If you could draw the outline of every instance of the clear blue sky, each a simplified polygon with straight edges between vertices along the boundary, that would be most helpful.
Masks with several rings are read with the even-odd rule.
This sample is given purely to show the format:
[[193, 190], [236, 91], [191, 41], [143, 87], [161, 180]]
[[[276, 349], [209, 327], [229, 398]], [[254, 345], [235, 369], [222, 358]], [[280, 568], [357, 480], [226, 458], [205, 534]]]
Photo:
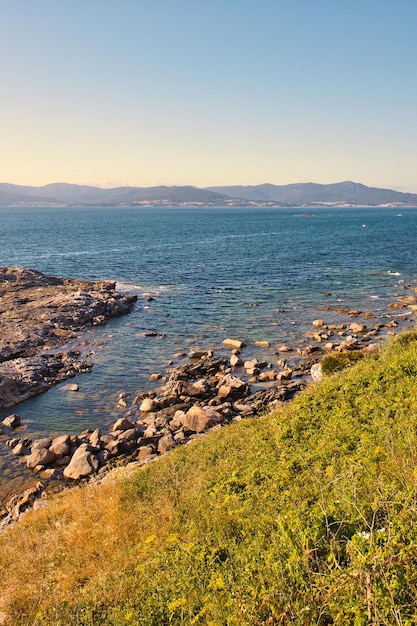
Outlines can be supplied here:
[[0, 182], [40, 185], [56, 181], [109, 186], [121, 185], [188, 184], [200, 185], [314, 182], [326, 183], [352, 180], [369, 185], [417, 192], [417, 0], [0, 0], [1, 98]]

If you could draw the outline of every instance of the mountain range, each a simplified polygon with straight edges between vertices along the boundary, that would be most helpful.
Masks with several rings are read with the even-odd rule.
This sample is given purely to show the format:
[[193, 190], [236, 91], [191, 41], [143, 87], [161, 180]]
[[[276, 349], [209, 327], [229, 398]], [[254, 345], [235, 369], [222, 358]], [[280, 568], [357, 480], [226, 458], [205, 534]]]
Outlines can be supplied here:
[[153, 206], [261, 206], [313, 208], [323, 206], [417, 207], [417, 194], [405, 193], [388, 189], [368, 187], [359, 183], [348, 181], [334, 184], [303, 183], [283, 185], [264, 184], [252, 186], [217, 186], [205, 188], [190, 186], [123, 187], [105, 189], [97, 187], [62, 183], [56, 183], [38, 187], [0, 183], [0, 206]]

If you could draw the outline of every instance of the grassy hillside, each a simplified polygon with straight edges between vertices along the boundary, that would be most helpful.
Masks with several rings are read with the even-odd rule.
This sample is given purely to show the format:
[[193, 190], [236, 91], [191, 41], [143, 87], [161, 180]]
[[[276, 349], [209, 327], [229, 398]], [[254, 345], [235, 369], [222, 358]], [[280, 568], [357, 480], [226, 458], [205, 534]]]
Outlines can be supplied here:
[[417, 331], [401, 335], [375, 357], [366, 358], [310, 389], [288, 405], [261, 419], [244, 421], [201, 438], [138, 471], [130, 479], [75, 490], [57, 497], [49, 507], [27, 514], [19, 524], [0, 536], [0, 608], [4, 624], [61, 626], [202, 624], [211, 626], [310, 625], [406, 625], [417, 624]]

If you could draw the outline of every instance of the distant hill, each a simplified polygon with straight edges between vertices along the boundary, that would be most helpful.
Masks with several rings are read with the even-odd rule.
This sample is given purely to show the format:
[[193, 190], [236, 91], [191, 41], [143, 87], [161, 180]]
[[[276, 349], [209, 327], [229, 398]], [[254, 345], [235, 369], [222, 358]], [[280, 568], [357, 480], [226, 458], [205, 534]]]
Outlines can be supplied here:
[[369, 206], [373, 207], [396, 206], [402, 207], [411, 206], [417, 207], [417, 194], [404, 193], [388, 189], [372, 188], [359, 183], [349, 181], [327, 185], [310, 183], [283, 185], [264, 184], [253, 186], [223, 186], [204, 188], [189, 186], [121, 187], [106, 189], [90, 186], [56, 183], [38, 187], [0, 183], [0, 206], [133, 206], [137, 205], [168, 206], [241, 206], [252, 205], [257, 206], [300, 207], [335, 206]]
[[324, 205], [377, 206], [395, 205], [402, 206], [417, 206], [417, 194], [404, 193], [388, 189], [374, 188], [350, 181], [324, 185], [323, 184], [309, 183], [292, 184], [279, 186], [270, 184], [265, 184], [254, 186], [225, 186], [211, 187], [207, 189], [232, 197], [239, 197], [250, 201], [275, 202], [282, 206], [297, 206], [304, 207]]
[[231, 203], [229, 198], [217, 192], [190, 186], [161, 186], [144, 188], [134, 187], [122, 187], [107, 189], [102, 189], [97, 187], [58, 183], [51, 184], [40, 187], [22, 186], [0, 183], [0, 206], [34, 205], [73, 206], [125, 206], [153, 204], [158, 205], [188, 205], [223, 206]]

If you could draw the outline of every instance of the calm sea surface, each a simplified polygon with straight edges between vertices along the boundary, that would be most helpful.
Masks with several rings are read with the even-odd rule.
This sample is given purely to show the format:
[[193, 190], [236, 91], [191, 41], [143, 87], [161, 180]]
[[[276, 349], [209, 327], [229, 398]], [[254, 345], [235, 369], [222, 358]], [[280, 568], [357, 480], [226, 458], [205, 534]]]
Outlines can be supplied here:
[[[102, 327], [88, 331], [86, 352], [93, 351], [94, 372], [77, 377], [80, 392], [67, 393], [58, 387], [17, 407], [25, 425], [24, 435], [68, 432], [75, 433], [89, 427], [106, 426], [120, 416], [120, 409], [116, 408], [118, 393], [152, 389], [150, 373], [166, 371], [168, 361], [182, 362], [173, 356], [194, 347], [209, 347], [221, 354], [221, 341], [228, 336], [239, 337], [249, 342], [244, 355], [273, 360], [273, 349], [254, 348], [250, 343], [259, 340], [298, 344], [314, 318], [322, 317], [329, 321], [340, 321], [340, 314], [319, 310], [327, 306], [356, 308], [372, 311], [382, 316], [388, 312], [387, 305], [402, 286], [417, 280], [417, 209], [314, 209], [314, 216], [302, 216], [300, 209], [225, 208], [0, 208], [0, 265], [29, 267], [55, 275], [91, 279], [116, 280], [119, 290], [138, 293], [138, 302], [133, 312]], [[0, 482], [4, 457], [0, 449]], [[157, 331], [157, 337], [144, 336], [148, 331]], [[10, 472], [5, 460], [2, 472]]]

